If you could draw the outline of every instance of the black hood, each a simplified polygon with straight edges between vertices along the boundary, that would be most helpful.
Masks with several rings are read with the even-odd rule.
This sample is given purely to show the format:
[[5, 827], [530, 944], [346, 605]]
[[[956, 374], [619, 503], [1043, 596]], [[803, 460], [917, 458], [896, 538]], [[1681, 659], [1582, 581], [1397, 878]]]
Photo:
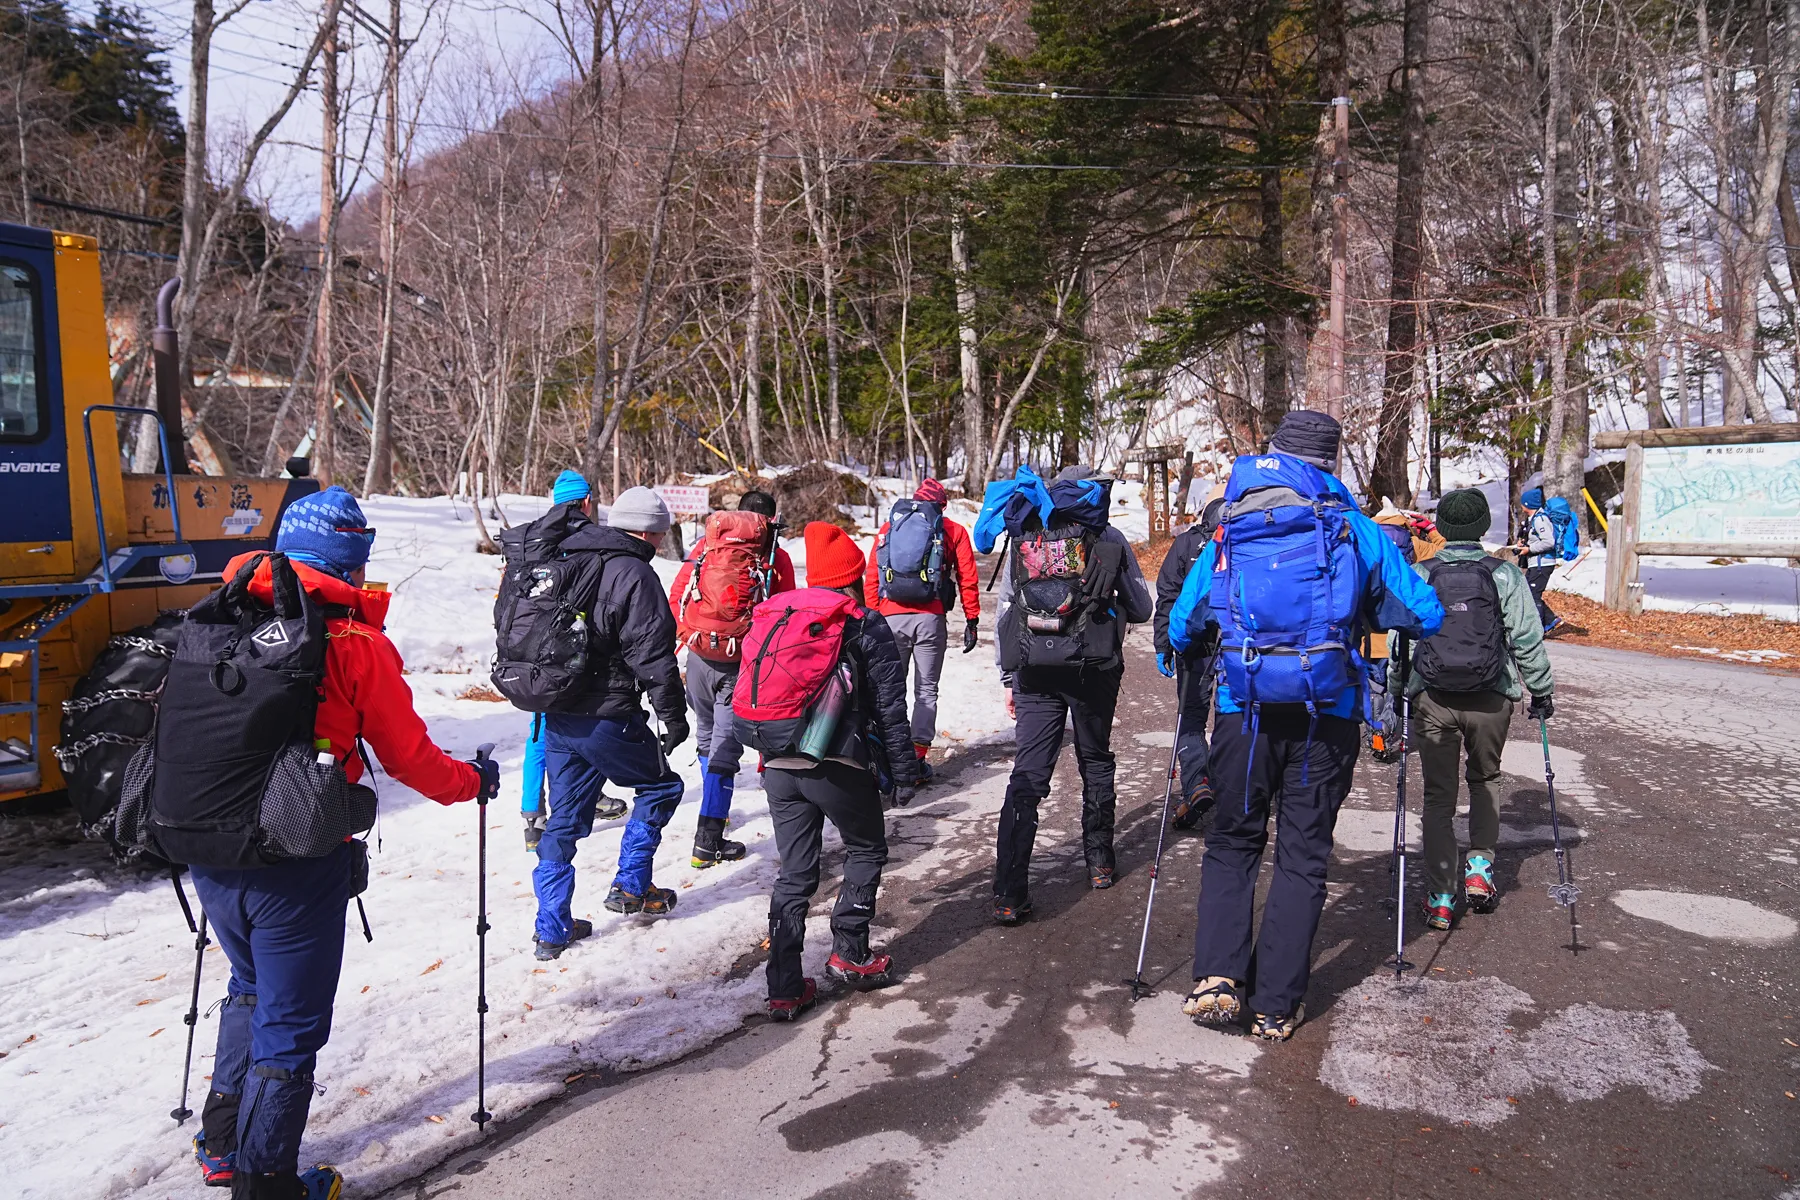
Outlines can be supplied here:
[[628, 554], [648, 563], [655, 555], [656, 551], [647, 541], [620, 530], [588, 520], [585, 524], [575, 525], [559, 545], [562, 552], [595, 551], [607, 554]]

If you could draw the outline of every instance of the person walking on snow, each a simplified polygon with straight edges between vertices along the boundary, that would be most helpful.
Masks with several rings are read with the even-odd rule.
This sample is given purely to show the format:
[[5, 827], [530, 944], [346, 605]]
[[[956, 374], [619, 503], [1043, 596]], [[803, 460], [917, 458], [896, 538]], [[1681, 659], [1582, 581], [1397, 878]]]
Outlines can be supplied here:
[[[702, 772], [702, 799], [691, 863], [697, 869], [744, 858], [747, 852], [744, 843], [724, 838], [743, 749], [735, 735], [731, 713], [733, 690], [739, 673], [738, 640], [749, 626], [750, 612], [763, 598], [795, 589], [795, 570], [789, 554], [777, 545], [776, 501], [770, 494], [752, 489], [739, 498], [736, 514], [715, 513], [707, 522], [722, 552], [708, 555], [708, 536], [704, 533], [678, 571], [670, 592], [670, 603], [677, 622], [679, 641], [688, 647], [685, 681], [686, 699], [694, 711], [698, 757]], [[713, 652], [721, 625], [736, 635], [723, 640], [724, 653]], [[691, 613], [694, 624], [708, 623], [706, 630], [690, 628], [683, 611]]]
[[1181, 797], [1170, 820], [1175, 828], [1186, 830], [1196, 826], [1213, 807], [1213, 794], [1206, 775], [1207, 753], [1206, 728], [1212, 705], [1212, 659], [1217, 643], [1208, 640], [1179, 655], [1171, 647], [1168, 635], [1170, 613], [1188, 573], [1204, 546], [1216, 536], [1223, 506], [1224, 485], [1218, 485], [1208, 497], [1198, 522], [1175, 536], [1165, 556], [1157, 579], [1157, 606], [1152, 625], [1159, 674], [1176, 681], [1179, 725], [1179, 739], [1176, 750], [1181, 776]]
[[963, 654], [976, 648], [980, 609], [978, 568], [967, 528], [943, 515], [948, 493], [939, 481], [927, 477], [909, 500], [898, 501], [877, 534], [866, 568], [865, 595], [876, 598], [872, 608], [883, 615], [893, 633], [904, 670], [912, 674], [913, 703], [911, 718], [912, 743], [924, 780], [933, 774], [927, 757], [936, 733], [939, 687], [948, 645], [948, 613], [959, 593], [964, 614]]
[[[231, 1187], [235, 1200], [336, 1200], [343, 1180], [332, 1167], [298, 1170], [300, 1145], [312, 1097], [317, 1056], [329, 1037], [344, 948], [346, 913], [361, 850], [348, 840], [323, 857], [291, 859], [255, 869], [190, 868], [195, 887], [231, 969], [196, 1154], [208, 1185]], [[365, 740], [390, 777], [444, 805], [498, 794], [498, 766], [456, 761], [436, 746], [415, 710], [397, 651], [382, 631], [391, 593], [364, 587], [365, 569], [374, 535], [355, 499], [339, 486], [297, 500], [284, 514], [275, 540], [308, 595], [327, 610], [324, 680], [313, 727], [317, 744], [335, 759], [352, 785], [364, 774], [356, 745]], [[272, 604], [272, 563], [265, 557], [249, 582], [249, 597], [265, 606]], [[231, 581], [254, 555], [231, 559], [221, 576]]]
[[906, 717], [904, 665], [885, 618], [863, 605], [864, 557], [850, 536], [834, 525], [815, 521], [805, 528], [807, 588], [772, 598], [760, 605], [745, 646], [744, 673], [733, 696], [738, 739], [763, 752], [764, 783], [781, 864], [771, 897], [767, 1006], [772, 1020], [793, 1020], [816, 1002], [816, 981], [801, 972], [808, 903], [818, 888], [823, 824], [830, 820], [845, 846], [843, 879], [831, 919], [833, 950], [826, 964], [827, 975], [857, 987], [879, 986], [891, 975], [892, 957], [870, 949], [869, 930], [887, 851], [880, 793], [891, 789], [899, 805], [909, 804], [918, 781]]
[[[1424, 915], [1429, 928], [1447, 931], [1455, 918], [1458, 868], [1470, 910], [1491, 913], [1499, 900], [1493, 870], [1499, 833], [1498, 778], [1514, 704], [1529, 691], [1531, 719], [1548, 718], [1553, 714], [1553, 679], [1542, 626], [1532, 606], [1528, 582], [1517, 566], [1488, 556], [1479, 539], [1491, 526], [1487, 498], [1477, 490], [1465, 489], [1449, 492], [1439, 505], [1436, 525], [1447, 541], [1432, 560], [1413, 567], [1437, 592], [1446, 614], [1440, 632], [1418, 644], [1405, 688], [1412, 705], [1412, 727], [1422, 769], [1424, 793], [1423, 834], [1427, 892]], [[1463, 867], [1453, 825], [1464, 753], [1469, 797], [1469, 850]]]
[[[683, 795], [685, 785], [666, 757], [689, 736], [685, 700], [675, 658], [675, 625], [661, 582], [649, 563], [671, 525], [669, 509], [650, 488], [633, 487], [620, 494], [610, 506], [607, 525], [597, 525], [580, 511], [558, 506], [532, 526], [563, 529], [557, 555], [592, 573], [577, 592], [593, 598], [586, 611], [590, 634], [585, 686], [573, 699], [544, 715], [545, 759], [550, 781], [551, 808], [533, 877], [538, 909], [534, 934], [537, 958], [549, 961], [592, 932], [591, 922], [572, 917], [573, 861], [579, 841], [590, 834], [604, 783], [610, 781], [635, 790], [635, 804], [622, 838], [617, 871], [603, 906], [614, 913], [665, 916], [674, 908], [677, 894], [652, 883], [652, 862], [666, 825]], [[639, 700], [646, 693], [665, 730], [660, 738], [652, 733]]]
[[1050, 485], [1016, 493], [1008, 503], [1006, 522], [1009, 545], [999, 585], [996, 645], [1009, 715], [1014, 718], [1017, 749], [998, 824], [993, 915], [998, 924], [1015, 925], [1030, 915], [1029, 872], [1041, 801], [1048, 795], [1066, 724], [1072, 721], [1077, 764], [1082, 780], [1083, 848], [1091, 887], [1109, 889], [1114, 879], [1115, 760], [1109, 741], [1123, 672], [1124, 625], [1145, 623], [1153, 617], [1152, 600], [1137, 559], [1124, 535], [1108, 523], [1111, 480], [1082, 465], [1064, 469]]
[[1545, 495], [1542, 487], [1533, 487], [1521, 492], [1520, 505], [1526, 519], [1516, 549], [1519, 553], [1543, 632], [1548, 636], [1557, 631], [1563, 620], [1546, 604], [1544, 596], [1557, 564], [1563, 560], [1559, 532], [1545, 504]]
[[1231, 468], [1220, 540], [1206, 544], [1170, 614], [1172, 648], [1183, 653], [1219, 626], [1221, 668], [1209, 769], [1216, 800], [1198, 896], [1193, 988], [1182, 1009], [1199, 1023], [1230, 1023], [1240, 1018], [1250, 977], [1255, 885], [1273, 811], [1277, 821], [1275, 869], [1255, 947], [1255, 987], [1248, 997], [1254, 1035], [1279, 1042], [1300, 1025], [1337, 814], [1353, 780], [1366, 682], [1358, 646], [1366, 629], [1398, 630], [1419, 637], [1436, 632], [1444, 616], [1439, 601], [1333, 474], [1342, 438], [1339, 423], [1324, 413], [1296, 410], [1282, 419], [1267, 454], [1240, 456]]

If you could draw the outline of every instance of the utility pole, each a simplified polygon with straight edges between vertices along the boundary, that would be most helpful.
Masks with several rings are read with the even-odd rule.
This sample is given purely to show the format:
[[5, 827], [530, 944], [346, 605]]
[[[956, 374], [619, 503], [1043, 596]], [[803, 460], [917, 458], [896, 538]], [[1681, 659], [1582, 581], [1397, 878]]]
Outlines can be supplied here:
[[1332, 100], [1334, 121], [1335, 151], [1333, 166], [1332, 227], [1328, 348], [1329, 356], [1329, 377], [1326, 401], [1328, 414], [1342, 422], [1347, 388], [1345, 360], [1347, 280], [1347, 233], [1349, 198], [1349, 97], [1340, 95]]
[[339, 79], [338, 72], [340, 0], [328, 0], [325, 13], [326, 35], [322, 50], [321, 92], [322, 106], [319, 247], [320, 286], [314, 337], [314, 437], [312, 451], [313, 474], [322, 487], [329, 487], [333, 479], [333, 439], [331, 434], [335, 407], [335, 376], [331, 348], [336, 261], [336, 224], [338, 201], [338, 173]]
[[373, 408], [370, 453], [363, 483], [364, 495], [390, 491], [392, 482], [392, 451], [391, 440], [394, 343], [394, 311], [398, 264], [398, 194], [401, 183], [398, 111], [402, 43], [400, 37], [401, 0], [390, 0], [387, 40], [383, 178], [381, 204], [381, 244], [383, 271], [377, 375]]

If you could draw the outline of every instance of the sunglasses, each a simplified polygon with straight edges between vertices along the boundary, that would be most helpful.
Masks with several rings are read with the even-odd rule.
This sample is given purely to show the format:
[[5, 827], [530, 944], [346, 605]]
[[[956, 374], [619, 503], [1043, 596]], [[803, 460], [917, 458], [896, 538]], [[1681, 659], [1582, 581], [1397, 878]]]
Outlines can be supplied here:
[[374, 526], [356, 526], [340, 525], [334, 527], [334, 532], [360, 535], [373, 539], [377, 532]]

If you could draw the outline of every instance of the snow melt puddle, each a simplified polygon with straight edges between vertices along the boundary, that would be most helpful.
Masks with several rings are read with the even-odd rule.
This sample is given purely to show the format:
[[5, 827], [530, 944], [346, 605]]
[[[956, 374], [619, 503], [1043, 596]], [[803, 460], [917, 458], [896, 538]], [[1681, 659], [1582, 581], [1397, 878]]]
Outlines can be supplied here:
[[1651, 890], [1625, 890], [1612, 894], [1612, 902], [1631, 915], [1661, 923], [1682, 931], [1709, 938], [1760, 945], [1773, 945], [1793, 938], [1800, 926], [1794, 919], [1745, 901], [1722, 896]]
[[1703, 1072], [1716, 1069], [1693, 1048], [1683, 1025], [1669, 1012], [1625, 1012], [1584, 1004], [1571, 1005], [1528, 1032], [1520, 1032], [1512, 1014], [1533, 1011], [1536, 1003], [1524, 992], [1491, 977], [1462, 981], [1396, 982], [1377, 974], [1344, 996], [1332, 1012], [1330, 1041], [1319, 1070], [1319, 1081], [1359, 1103], [1385, 1109], [1422, 1111], [1447, 1120], [1486, 1126], [1501, 1123], [1521, 1107], [1527, 1094], [1546, 1088], [1564, 1101], [1596, 1100], [1615, 1090], [1638, 1087], [1660, 1103], [1673, 1104], [1699, 1093]]

